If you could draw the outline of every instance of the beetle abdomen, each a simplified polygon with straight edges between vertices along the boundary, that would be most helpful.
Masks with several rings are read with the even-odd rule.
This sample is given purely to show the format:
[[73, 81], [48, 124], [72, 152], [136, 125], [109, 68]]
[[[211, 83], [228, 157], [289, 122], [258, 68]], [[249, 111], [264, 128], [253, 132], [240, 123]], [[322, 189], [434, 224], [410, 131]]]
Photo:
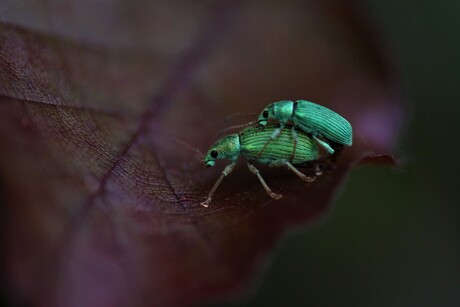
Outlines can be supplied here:
[[[258, 161], [261, 163], [268, 163], [274, 160], [284, 159], [289, 161], [291, 159], [294, 148], [294, 143], [291, 128], [289, 127], [284, 128], [280, 135], [269, 143], [263, 152], [258, 156], [273, 133], [278, 127], [277, 125], [269, 125], [263, 128], [258, 128], [252, 127], [244, 129], [240, 134], [241, 153], [248, 161]], [[295, 150], [295, 154], [291, 164], [301, 164], [318, 158], [318, 143], [311, 139], [308, 135], [301, 131], [297, 131], [298, 137], [298, 142]]]
[[327, 139], [344, 145], [351, 146], [352, 144], [352, 128], [350, 123], [344, 118], [337, 113], [323, 106], [304, 100], [298, 100], [293, 118], [294, 124], [300, 129], [308, 133], [315, 135], [320, 135]]

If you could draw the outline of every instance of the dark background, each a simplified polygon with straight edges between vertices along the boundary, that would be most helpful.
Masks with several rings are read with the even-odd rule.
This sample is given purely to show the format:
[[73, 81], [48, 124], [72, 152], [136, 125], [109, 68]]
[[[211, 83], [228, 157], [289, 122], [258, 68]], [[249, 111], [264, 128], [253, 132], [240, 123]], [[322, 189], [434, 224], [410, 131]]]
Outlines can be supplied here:
[[379, 166], [366, 166], [353, 170], [331, 213], [319, 223], [291, 234], [279, 244], [269, 263], [251, 292], [237, 302], [226, 302], [226, 306], [460, 306], [460, 205], [458, 181], [459, 168], [457, 158], [458, 154], [460, 99], [457, 83], [460, 78], [460, 2], [450, 1], [408, 0], [401, 1], [359, 0], [366, 18], [380, 27], [383, 47], [387, 50], [400, 77], [405, 101], [411, 108], [395, 154], [402, 164], [396, 169]]
[[321, 223], [290, 236], [280, 244], [267, 271], [263, 273], [254, 292], [234, 306], [460, 306], [460, 216], [458, 155], [460, 96], [458, 83], [460, 79], [460, 2], [419, 0], [401, 1], [361, 0], [362, 5], [370, 7], [368, 19], [375, 22], [382, 33], [382, 44], [388, 51], [400, 76], [405, 99], [412, 110], [395, 153], [402, 163], [399, 169], [366, 166], [354, 170], [351, 175], [331, 213]]

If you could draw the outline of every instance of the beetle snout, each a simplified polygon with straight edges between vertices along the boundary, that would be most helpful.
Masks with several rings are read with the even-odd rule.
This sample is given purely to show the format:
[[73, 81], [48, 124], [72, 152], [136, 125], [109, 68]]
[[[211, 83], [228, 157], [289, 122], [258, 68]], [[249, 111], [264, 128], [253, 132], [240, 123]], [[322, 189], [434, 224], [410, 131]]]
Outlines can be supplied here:
[[261, 127], [265, 126], [267, 124], [267, 120], [258, 120], [258, 126]]
[[213, 167], [215, 163], [215, 161], [213, 160], [206, 160], [205, 163], [205, 167]]

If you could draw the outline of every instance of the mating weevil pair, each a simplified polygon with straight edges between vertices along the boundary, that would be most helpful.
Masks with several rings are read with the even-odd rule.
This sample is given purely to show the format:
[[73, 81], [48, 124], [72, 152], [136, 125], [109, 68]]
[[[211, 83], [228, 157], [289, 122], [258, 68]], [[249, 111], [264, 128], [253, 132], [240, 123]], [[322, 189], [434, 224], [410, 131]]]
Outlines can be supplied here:
[[[349, 122], [337, 113], [323, 106], [304, 100], [291, 101], [283, 100], [268, 105], [261, 113], [258, 119], [259, 127], [252, 127], [244, 129], [238, 134], [231, 134], [217, 141], [208, 151], [204, 159], [205, 166], [212, 167], [217, 159], [229, 159], [232, 163], [227, 165], [209, 193], [207, 199], [200, 204], [207, 207], [211, 201], [213, 195], [225, 176], [232, 172], [240, 155], [245, 157], [248, 162], [248, 169], [256, 175], [269, 196], [275, 199], [280, 199], [282, 195], [274, 193], [268, 186], [252, 162], [258, 162], [273, 167], [285, 166], [306, 182], [313, 182], [317, 177], [308, 177], [295, 167], [311, 161], [318, 160], [319, 156], [318, 144], [325, 149], [328, 154], [333, 155], [335, 151], [330, 144], [338, 144], [338, 148], [352, 145], [352, 128]], [[279, 125], [267, 125], [269, 119], [277, 120]], [[291, 132], [284, 130], [288, 122], [292, 122]]]

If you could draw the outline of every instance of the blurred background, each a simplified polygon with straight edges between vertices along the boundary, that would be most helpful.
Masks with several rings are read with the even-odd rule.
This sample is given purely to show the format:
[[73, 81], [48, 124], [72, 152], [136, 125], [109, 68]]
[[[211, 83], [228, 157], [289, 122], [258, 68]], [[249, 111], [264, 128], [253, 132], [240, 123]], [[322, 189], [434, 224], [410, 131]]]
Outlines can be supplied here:
[[262, 274], [258, 285], [250, 296], [239, 302], [227, 306], [460, 306], [460, 201], [457, 175], [460, 170], [457, 163], [460, 102], [459, 82], [460, 78], [460, 18], [460, 2], [450, 1], [409, 0], [403, 1], [359, 0], [363, 6], [371, 8], [367, 19], [374, 21], [382, 33], [382, 42], [392, 57], [400, 74], [405, 98], [411, 105], [413, 113], [402, 134], [396, 154], [402, 161], [400, 169], [365, 166], [353, 171], [330, 215], [321, 223], [290, 236], [280, 244], [267, 271]]
[[460, 78], [460, 18], [460, 2], [449, 1], [407, 0], [403, 1], [355, 0], [365, 17], [382, 32], [379, 38], [401, 80], [404, 98], [411, 112], [394, 153], [400, 162], [400, 167], [395, 169], [383, 166], [363, 166], [353, 170], [330, 214], [317, 223], [290, 233], [278, 245], [251, 291], [235, 301], [215, 302], [213, 306], [449, 306], [460, 306], [460, 195], [456, 176], [460, 170], [456, 158], [458, 151], [457, 136], [460, 107], [460, 92], [456, 83]]

